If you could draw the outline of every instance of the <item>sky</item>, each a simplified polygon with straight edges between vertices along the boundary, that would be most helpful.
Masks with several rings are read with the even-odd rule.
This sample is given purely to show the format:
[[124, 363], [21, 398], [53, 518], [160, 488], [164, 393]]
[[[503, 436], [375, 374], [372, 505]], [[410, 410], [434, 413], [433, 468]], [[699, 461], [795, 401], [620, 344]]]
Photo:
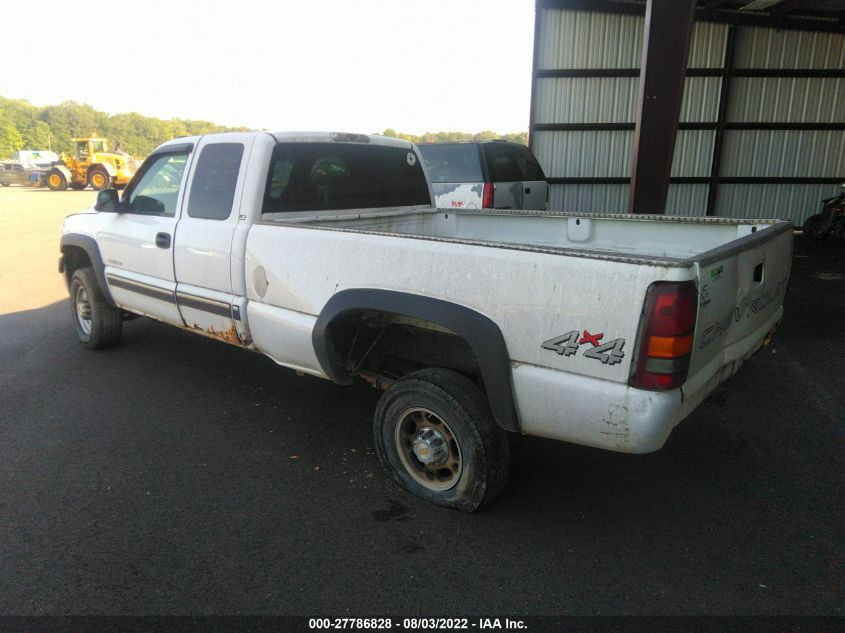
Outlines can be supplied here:
[[120, 2], [39, 0], [36, 10], [27, 2], [3, 3], [4, 64], [0, 79], [0, 96], [25, 99], [40, 106], [75, 100], [111, 114], [134, 111], [151, 117], [201, 119], [221, 124], [280, 130], [336, 130], [370, 133], [390, 128], [413, 134], [440, 130], [515, 132], [528, 128], [533, 40], [534, 0], [230, 0], [226, 2], [185, 0]]

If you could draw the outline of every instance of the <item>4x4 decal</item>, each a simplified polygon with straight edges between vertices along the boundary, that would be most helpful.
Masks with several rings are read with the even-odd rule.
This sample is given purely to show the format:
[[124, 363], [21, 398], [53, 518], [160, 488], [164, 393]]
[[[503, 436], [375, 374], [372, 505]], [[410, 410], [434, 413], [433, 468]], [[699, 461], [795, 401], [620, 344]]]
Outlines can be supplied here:
[[583, 356], [587, 358], [596, 359], [607, 365], [614, 365], [620, 363], [624, 357], [624, 349], [625, 339], [618, 338], [605, 343], [601, 343], [605, 333], [592, 334], [587, 330], [582, 331], [576, 330], [548, 340], [542, 343], [541, 347], [567, 357], [577, 353], [581, 345], [588, 344], [593, 346], [585, 349]]

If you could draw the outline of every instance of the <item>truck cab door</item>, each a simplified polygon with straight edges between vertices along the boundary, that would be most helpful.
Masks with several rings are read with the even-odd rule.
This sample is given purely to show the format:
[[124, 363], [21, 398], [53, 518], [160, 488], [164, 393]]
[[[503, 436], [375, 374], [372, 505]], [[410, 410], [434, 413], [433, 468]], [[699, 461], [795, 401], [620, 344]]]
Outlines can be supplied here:
[[249, 153], [254, 139], [253, 134], [228, 134], [203, 138], [197, 147], [189, 181], [184, 213], [177, 227], [174, 254], [177, 304], [186, 325], [200, 333], [234, 344], [244, 344], [248, 339], [245, 321], [245, 290], [243, 286], [243, 258], [232, 253], [233, 236], [240, 221], [239, 211]]
[[184, 325], [175, 300], [176, 284], [173, 261], [173, 239], [183, 195], [185, 173], [190, 161], [191, 144], [172, 145], [150, 156], [124, 194], [120, 212], [107, 214], [96, 236], [105, 264], [105, 273], [110, 292], [118, 306], [133, 312], [141, 313], [171, 324]]

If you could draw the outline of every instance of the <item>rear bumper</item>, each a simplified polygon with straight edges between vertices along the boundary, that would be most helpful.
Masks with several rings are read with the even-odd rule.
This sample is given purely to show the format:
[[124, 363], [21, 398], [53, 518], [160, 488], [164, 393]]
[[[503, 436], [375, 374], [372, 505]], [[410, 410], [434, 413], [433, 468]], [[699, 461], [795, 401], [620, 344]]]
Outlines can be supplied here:
[[655, 451], [662, 447], [671, 432], [682, 403], [680, 389], [658, 392], [635, 389], [626, 385], [531, 365], [519, 365], [512, 373], [522, 432], [527, 434], [620, 452], [635, 453], [646, 453]]
[[512, 377], [522, 431], [527, 434], [625, 453], [648, 453], [661, 449], [674, 427], [690, 414], [717, 386], [737, 372], [742, 363], [760, 349], [764, 340], [779, 322], [783, 312], [782, 306], [774, 316], [751, 335], [728, 347], [678, 389], [660, 392], [635, 389], [623, 384], [527, 364], [520, 364], [513, 368]]

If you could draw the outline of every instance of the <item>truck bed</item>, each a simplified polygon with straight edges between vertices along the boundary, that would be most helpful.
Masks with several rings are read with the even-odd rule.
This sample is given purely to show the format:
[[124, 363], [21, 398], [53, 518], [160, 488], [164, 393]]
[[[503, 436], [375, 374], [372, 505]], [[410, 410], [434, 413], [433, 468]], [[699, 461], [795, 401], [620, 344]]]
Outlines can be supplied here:
[[263, 220], [275, 223], [307, 225], [311, 228], [320, 228], [474, 244], [575, 256], [673, 266], [687, 266], [739, 239], [764, 230], [767, 236], [791, 228], [789, 223], [776, 220], [748, 220], [707, 217], [682, 217], [658, 215], [580, 214], [544, 211], [444, 209], [422, 209], [418, 210], [398, 210], [291, 217], [287, 214], [264, 215]]

